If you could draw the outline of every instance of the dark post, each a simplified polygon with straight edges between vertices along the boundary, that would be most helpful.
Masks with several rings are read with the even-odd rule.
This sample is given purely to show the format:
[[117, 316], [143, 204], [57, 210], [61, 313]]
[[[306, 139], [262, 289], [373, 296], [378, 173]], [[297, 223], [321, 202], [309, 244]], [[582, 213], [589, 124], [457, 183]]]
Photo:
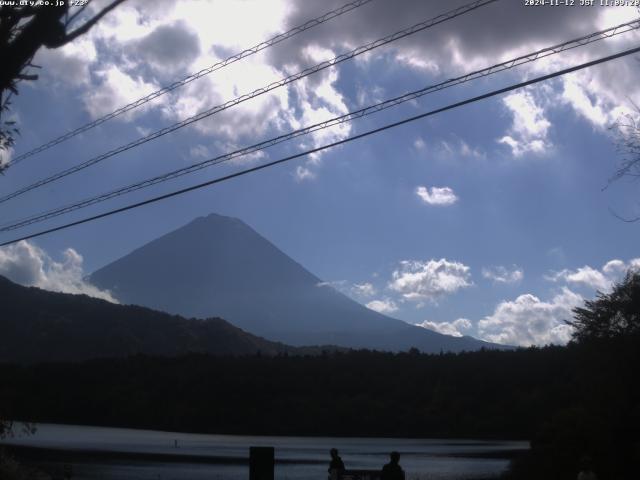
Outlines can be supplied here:
[[250, 447], [250, 480], [274, 480], [274, 447]]

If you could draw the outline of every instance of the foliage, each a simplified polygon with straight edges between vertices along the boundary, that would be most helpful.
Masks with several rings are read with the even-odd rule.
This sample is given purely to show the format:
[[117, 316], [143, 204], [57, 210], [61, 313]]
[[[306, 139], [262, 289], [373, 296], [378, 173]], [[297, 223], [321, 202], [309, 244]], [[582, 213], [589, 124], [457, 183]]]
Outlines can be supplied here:
[[6, 159], [15, 142], [15, 138], [19, 133], [18, 129], [15, 126], [15, 122], [10, 120], [2, 120], [2, 115], [9, 110], [10, 104], [11, 106], [10, 95], [5, 98], [0, 95], [0, 173], [3, 173], [7, 166]]
[[580, 391], [572, 394], [573, 402], [559, 402], [553, 412], [539, 426], [532, 437], [529, 454], [515, 462], [507, 479], [556, 479], [575, 478], [582, 459], [589, 458], [598, 477], [612, 479], [635, 478], [640, 460], [640, 388], [638, 382], [640, 366], [640, 341], [636, 335], [571, 345], [566, 350], [575, 352], [575, 366], [565, 388], [573, 389], [577, 383], [583, 386]]
[[140, 356], [75, 363], [44, 364], [25, 366], [0, 364], [5, 398], [17, 418], [47, 422], [113, 426], [212, 433], [297, 435], [489, 438], [531, 438], [532, 454], [515, 463], [511, 478], [575, 478], [580, 458], [586, 453], [591, 456], [602, 478], [613, 478], [633, 464], [633, 457], [640, 433], [640, 350], [638, 341], [621, 338], [606, 343], [523, 349], [512, 351], [484, 351], [453, 354], [388, 353], [368, 351], [337, 352], [316, 356], [265, 356], [217, 357], [195, 354], [173, 358]]
[[[287, 354], [287, 349], [276, 355], [261, 355], [259, 350], [244, 356], [214, 356], [175, 350], [176, 357], [135, 356], [70, 363], [47, 363], [24, 365], [0, 364], [3, 410], [12, 412], [12, 418], [34, 421], [216, 433], [298, 435], [491, 438], [531, 438], [531, 453], [514, 462], [509, 478], [576, 478], [581, 457], [590, 456], [599, 478], [631, 478], [640, 458], [640, 336], [637, 331], [638, 273], [631, 273], [608, 294], [601, 295], [575, 312], [576, 341], [565, 347], [554, 346], [506, 351], [484, 351], [455, 354], [426, 355], [414, 350], [397, 354], [371, 351], [328, 351], [321, 355]], [[30, 308], [40, 311], [41, 331], [52, 345], [69, 340], [70, 333], [84, 327], [75, 319], [90, 318], [85, 324], [105, 326], [118, 308], [126, 310], [129, 330], [121, 322], [105, 337], [117, 342], [126, 338], [125, 347], [142, 341], [142, 336], [158, 339], [191, 337], [185, 320], [136, 307], [124, 307], [84, 297], [75, 297], [19, 287], [7, 282], [7, 296], [23, 315]], [[71, 327], [58, 336], [46, 324]], [[82, 343], [65, 344], [66, 349], [82, 348]], [[26, 321], [1, 330], [7, 334]], [[21, 301], [21, 294], [28, 298], [31, 306]]]
[[[90, 2], [78, 8], [70, 15], [69, 6], [70, 2], [40, 2], [24, 2], [26, 5], [0, 5], [0, 76], [0, 153], [9, 151], [15, 141], [15, 135], [18, 133], [12, 121], [3, 121], [2, 116], [8, 112], [11, 96], [18, 94], [17, 83], [22, 80], [35, 80], [39, 77], [32, 73], [27, 73], [29, 67], [39, 68], [30, 63], [40, 47], [58, 48], [63, 46], [89, 31], [101, 18], [125, 0], [113, 0], [79, 26], [71, 28], [75, 21], [80, 18]], [[7, 167], [6, 162], [0, 165], [0, 173]]]
[[68, 423], [115, 425], [173, 430], [244, 434], [360, 435], [434, 437], [485, 437], [530, 438], [541, 424], [562, 406], [580, 405], [591, 393], [591, 382], [577, 374], [580, 350], [576, 348], [548, 347], [507, 352], [491, 351], [434, 355], [363, 351], [312, 356], [275, 356], [215, 357], [200, 354], [171, 358], [137, 356], [126, 359], [96, 360], [82, 363], [0, 366], [0, 375], [4, 380], [5, 396], [17, 418]]
[[0, 451], [0, 479], [5, 480], [35, 480], [41, 478], [37, 471], [31, 468], [22, 465], [13, 458], [5, 453], [1, 448]]
[[299, 353], [299, 349], [266, 340], [243, 331], [222, 319], [214, 318], [205, 320], [185, 318], [137, 306], [116, 304], [82, 295], [71, 295], [20, 286], [0, 276], [0, 301], [4, 307], [0, 319], [0, 361], [25, 362], [50, 361], [77, 361], [99, 357], [121, 357], [140, 353], [173, 356], [194, 352], [209, 353], [216, 355], [253, 354], [259, 351], [267, 355], [274, 355], [280, 352]]
[[611, 293], [607, 294], [599, 292], [595, 300], [586, 301], [584, 307], [578, 307], [574, 309], [574, 320], [567, 322], [574, 327], [573, 339], [578, 342], [609, 339], [640, 334], [640, 271], [630, 270], [624, 280], [615, 285]]

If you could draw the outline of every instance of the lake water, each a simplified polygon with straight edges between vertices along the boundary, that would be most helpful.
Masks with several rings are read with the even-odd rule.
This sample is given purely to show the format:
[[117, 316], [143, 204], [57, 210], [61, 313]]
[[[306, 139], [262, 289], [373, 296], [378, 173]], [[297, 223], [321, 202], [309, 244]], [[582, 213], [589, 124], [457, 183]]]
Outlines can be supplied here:
[[[118, 459], [116, 455], [108, 460], [84, 459], [67, 460], [73, 464], [73, 480], [247, 480], [249, 476], [247, 460], [250, 446], [275, 446], [276, 467], [275, 474], [276, 480], [326, 480], [330, 447], [338, 448], [347, 469], [380, 469], [388, 460], [389, 451], [396, 450], [401, 453], [401, 464], [407, 474], [407, 480], [455, 480], [488, 478], [497, 476], [508, 467], [508, 459], [499, 457], [501, 453], [528, 449], [528, 443], [520, 441], [498, 441], [379, 438], [281, 437], [190, 434], [141, 430], [63, 425], [40, 424], [33, 436], [17, 436], [0, 442], [7, 444], [69, 450], [171, 455], [172, 462], [165, 459], [139, 461], [134, 458]], [[60, 470], [62, 465], [49, 462], [43, 467]], [[198, 461], [190, 460], [188, 456], [198, 456]]]

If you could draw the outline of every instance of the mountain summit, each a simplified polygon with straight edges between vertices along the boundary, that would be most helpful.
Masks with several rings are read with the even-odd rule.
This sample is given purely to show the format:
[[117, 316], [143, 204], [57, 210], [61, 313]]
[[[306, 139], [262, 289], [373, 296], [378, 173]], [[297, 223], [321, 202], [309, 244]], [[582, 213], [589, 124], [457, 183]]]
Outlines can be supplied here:
[[473, 350], [494, 346], [469, 337], [455, 338], [417, 327], [370, 310], [330, 287], [285, 254], [241, 220], [215, 214], [200, 218], [143, 246], [92, 274], [89, 281], [98, 287], [109, 290], [122, 303], [141, 305], [174, 314], [196, 318], [220, 317], [243, 329], [266, 338], [296, 345], [328, 344], [359, 348], [372, 348], [386, 350], [405, 350], [414, 346], [425, 352]]

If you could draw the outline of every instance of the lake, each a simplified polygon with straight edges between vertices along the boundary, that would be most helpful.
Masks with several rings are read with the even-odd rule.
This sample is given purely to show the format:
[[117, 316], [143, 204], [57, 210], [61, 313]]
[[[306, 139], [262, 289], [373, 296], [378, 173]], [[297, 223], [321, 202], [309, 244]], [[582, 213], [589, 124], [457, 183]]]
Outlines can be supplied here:
[[338, 448], [347, 469], [380, 469], [388, 460], [389, 451], [398, 450], [401, 454], [401, 464], [407, 475], [407, 480], [456, 480], [489, 478], [497, 476], [508, 467], [508, 456], [528, 448], [528, 442], [518, 441], [447, 440], [437, 439], [293, 437], [213, 435], [68, 425], [38, 424], [36, 433], [31, 436], [17, 435], [0, 443], [59, 450], [52, 455], [49, 451], [40, 463], [45, 468], [61, 471], [63, 463], [73, 464], [73, 480], [248, 480], [248, 464], [249, 446], [274, 446], [276, 459], [275, 476], [277, 480], [293, 480], [326, 479], [330, 447]]

